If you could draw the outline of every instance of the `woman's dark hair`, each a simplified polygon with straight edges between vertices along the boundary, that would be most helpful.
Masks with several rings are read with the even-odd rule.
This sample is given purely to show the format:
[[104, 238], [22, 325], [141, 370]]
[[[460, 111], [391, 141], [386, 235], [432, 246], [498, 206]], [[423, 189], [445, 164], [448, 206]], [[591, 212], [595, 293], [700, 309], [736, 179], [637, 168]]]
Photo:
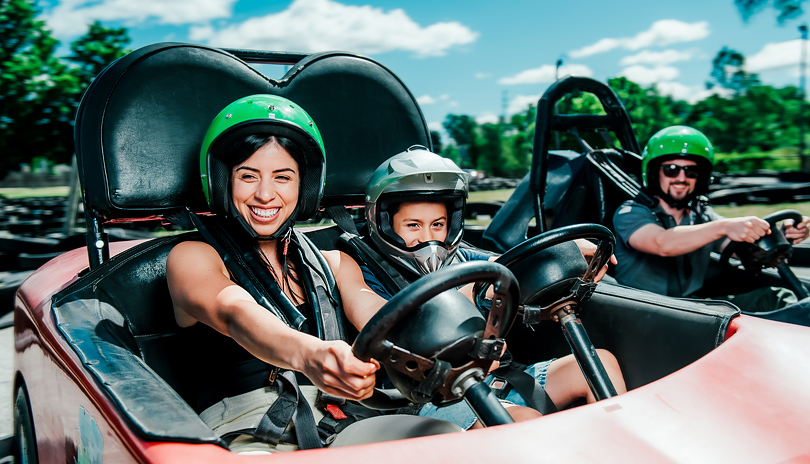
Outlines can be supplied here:
[[[262, 134], [250, 134], [245, 136], [231, 140], [228, 144], [218, 146], [216, 152], [212, 152], [211, 155], [220, 159], [231, 169], [249, 158], [257, 151], [269, 143], [274, 142], [286, 150], [297, 164], [299, 171], [299, 179], [303, 178], [303, 172], [306, 168], [306, 163], [303, 163], [303, 151], [299, 145], [290, 139], [281, 136]], [[296, 270], [289, 267], [288, 254], [288, 247], [292, 242], [289, 237], [292, 226], [285, 237], [276, 241], [276, 251], [282, 265], [281, 276], [277, 275], [263, 251], [258, 240], [254, 240], [251, 246], [252, 251], [260, 256], [277, 283], [286, 285], [296, 303], [304, 301], [304, 296], [294, 292], [291, 280], [299, 288], [303, 288], [303, 284]], [[239, 227], [229, 227], [232, 233], [242, 234]], [[232, 195], [232, 187], [230, 179], [228, 185], [228, 196]], [[299, 184], [299, 196], [301, 187]]]
[[[288, 138], [274, 135], [264, 134], [250, 134], [243, 137], [234, 139], [227, 144], [220, 144], [215, 147], [217, 151], [213, 151], [210, 155], [222, 160], [230, 169], [246, 160], [261, 148], [272, 141], [274, 141], [288, 152], [297, 164], [300, 171], [306, 169], [306, 163], [302, 163], [303, 159], [303, 150], [298, 144]], [[299, 174], [303, 175], [303, 171]]]

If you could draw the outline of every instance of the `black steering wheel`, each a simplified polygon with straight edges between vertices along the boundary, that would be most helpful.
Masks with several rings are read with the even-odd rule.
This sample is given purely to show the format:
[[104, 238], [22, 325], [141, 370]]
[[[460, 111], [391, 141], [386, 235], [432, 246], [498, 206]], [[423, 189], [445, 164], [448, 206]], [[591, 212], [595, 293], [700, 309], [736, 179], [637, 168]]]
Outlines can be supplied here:
[[[495, 261], [508, 267], [517, 277], [520, 283], [522, 303], [538, 304], [546, 308], [541, 319], [549, 319], [556, 302], [573, 301], [580, 303], [589, 297], [595, 286], [595, 279], [599, 272], [608, 262], [614, 251], [615, 239], [611, 231], [602, 225], [594, 224], [577, 224], [554, 229], [535, 236], [508, 250]], [[577, 246], [570, 242], [577, 239], [593, 239], [599, 242], [592, 258], [586, 265]], [[476, 302], [479, 306], [486, 304], [485, 293], [486, 287], [477, 283], [474, 291]]]
[[802, 220], [802, 215], [796, 210], [787, 209], [779, 211], [761, 218], [769, 223], [771, 232], [753, 243], [730, 241], [721, 254], [720, 263], [724, 266], [731, 266], [730, 257], [736, 253], [746, 270], [758, 272], [764, 267], [776, 267], [787, 260], [792, 255], [792, 245], [785, 237], [781, 229], [777, 227], [778, 223], [787, 219], [792, 219], [796, 225]]
[[763, 268], [776, 268], [786, 287], [790, 289], [801, 299], [807, 298], [810, 294], [790, 268], [787, 262], [793, 251], [792, 243], [787, 240], [780, 227], [776, 227], [778, 223], [787, 219], [792, 219], [795, 225], [802, 221], [802, 215], [798, 211], [789, 209], [779, 211], [761, 218], [769, 223], [771, 233], [764, 236], [753, 243], [731, 241], [726, 246], [721, 254], [719, 262], [722, 268], [732, 268], [730, 260], [732, 255], [736, 255], [746, 270], [757, 274]]
[[[485, 374], [493, 361], [499, 359], [504, 349], [503, 338], [511, 327], [516, 317], [519, 292], [517, 280], [507, 268], [497, 263], [485, 261], [474, 261], [446, 267], [423, 276], [398, 293], [374, 315], [359, 333], [353, 345], [353, 355], [364, 361], [374, 358], [382, 364], [399, 390], [376, 388], [372, 397], [360, 403], [374, 409], [395, 409], [411, 402], [419, 404], [431, 401], [435, 404], [451, 403], [461, 399], [460, 391], [453, 386], [459, 378], [478, 368]], [[477, 281], [490, 282], [496, 292], [486, 321], [475, 306], [454, 288]], [[432, 331], [440, 338], [445, 337], [448, 331], [453, 332], [447, 340], [447, 346], [439, 346], [434, 340], [412, 343], [414, 338], [424, 337]], [[403, 328], [408, 320], [421, 319], [424, 327], [403, 336]], [[406, 346], [410, 343], [432, 345], [425, 349]], [[445, 319], [447, 324], [437, 321], [436, 317]]]
[[[549, 319], [559, 322], [575, 358], [594, 396], [599, 400], [612, 397], [617, 394], [604, 366], [577, 315], [582, 303], [590, 297], [596, 287], [595, 278], [612, 255], [615, 244], [615, 238], [610, 230], [599, 224], [580, 224], [563, 227], [545, 232], [524, 242], [509, 250], [495, 261], [510, 268], [518, 277], [521, 289], [523, 316], [523, 323], [528, 325]], [[579, 248], [570, 241], [582, 238], [597, 239], [599, 243], [591, 261], [586, 266]], [[483, 304], [486, 287], [476, 284], [474, 291], [477, 304]]]

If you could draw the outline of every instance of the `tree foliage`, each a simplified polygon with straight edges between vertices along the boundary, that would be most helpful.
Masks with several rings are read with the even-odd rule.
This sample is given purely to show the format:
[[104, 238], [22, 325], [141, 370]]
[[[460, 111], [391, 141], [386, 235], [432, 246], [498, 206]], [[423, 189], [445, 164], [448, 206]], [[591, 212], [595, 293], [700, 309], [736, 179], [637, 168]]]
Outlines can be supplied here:
[[738, 9], [744, 21], [748, 22], [749, 18], [765, 9], [770, 5], [778, 12], [777, 19], [778, 23], [782, 24], [788, 20], [798, 17], [802, 14], [802, 4], [805, 0], [735, 0], [734, 2]]
[[769, 86], [757, 86], [749, 88], [745, 94], [730, 98], [714, 95], [695, 104], [685, 122], [704, 132], [712, 141], [717, 150], [728, 153], [734, 152], [741, 153], [756, 151], [768, 151], [784, 146], [794, 146], [798, 144], [799, 136], [798, 128], [800, 103], [800, 92], [795, 86], [778, 89]]
[[33, 0], [0, 0], [0, 152], [4, 154], [0, 161], [0, 177], [36, 156], [44, 157], [58, 163], [69, 163], [73, 153], [73, 120], [81, 95], [96, 74], [110, 61], [125, 53], [124, 46], [130, 42], [125, 29], [106, 29], [97, 23], [91, 26], [88, 34], [76, 40], [71, 46], [74, 54], [67, 58], [61, 58], [56, 55], [59, 44], [42, 21], [37, 19], [40, 11]]
[[[125, 53], [130, 40], [126, 29], [107, 28], [97, 22], [89, 25], [87, 33], [69, 45], [70, 55], [57, 57], [60, 44], [38, 18], [40, 12], [35, 0], [0, 0], [0, 153], [0, 176], [39, 155], [55, 162], [68, 163], [73, 153], [73, 118], [82, 93], [103, 68]], [[801, 113], [801, 95], [796, 87], [776, 88], [760, 84], [757, 75], [744, 72], [745, 56], [726, 46], [714, 59], [710, 86], [732, 90], [725, 96], [715, 95], [693, 104], [663, 95], [653, 86], [644, 87], [624, 77], [612, 78], [608, 82], [626, 107], [641, 147], [658, 129], [675, 124], [691, 124], [708, 135], [720, 152], [734, 153], [758, 152], [798, 145], [800, 125], [809, 115]], [[443, 124], [451, 140], [444, 141], [438, 132], [430, 132], [434, 148], [464, 167], [483, 170], [492, 175], [519, 177], [529, 169], [536, 121], [536, 106], [530, 105], [524, 110], [499, 123], [479, 124], [472, 116], [449, 114]], [[736, 4], [745, 18], [771, 5], [787, 20], [800, 10], [803, 0], [737, 0]], [[585, 93], [566, 97], [557, 105], [556, 112], [566, 114], [580, 113], [605, 114], [595, 95]], [[581, 147], [570, 134], [561, 134], [553, 140], [553, 147], [581, 151]], [[587, 141], [602, 145], [601, 140]]]
[[716, 85], [732, 91], [737, 95], [744, 93], [749, 88], [760, 84], [758, 75], [754, 73], [749, 73], [744, 70], [745, 58], [741, 53], [724, 46], [714, 59], [711, 75], [712, 80], [707, 82], [707, 88], [711, 89]]

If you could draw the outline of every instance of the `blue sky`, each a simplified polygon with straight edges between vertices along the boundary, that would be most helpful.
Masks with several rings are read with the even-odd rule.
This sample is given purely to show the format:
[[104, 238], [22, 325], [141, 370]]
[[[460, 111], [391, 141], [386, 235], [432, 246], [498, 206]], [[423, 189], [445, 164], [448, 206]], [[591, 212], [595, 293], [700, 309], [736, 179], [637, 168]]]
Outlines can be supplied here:
[[774, 8], [768, 7], [744, 23], [732, 0], [696, 0], [660, 1], [638, 0], [489, 1], [359, 0], [40, 0], [44, 18], [58, 39], [68, 43], [84, 33], [88, 23], [99, 19], [105, 26], [128, 27], [134, 48], [162, 41], [191, 42], [223, 47], [305, 52], [344, 50], [372, 57], [396, 73], [417, 97], [430, 127], [439, 129], [447, 113], [471, 115], [482, 122], [495, 120], [501, 113], [514, 114], [537, 100], [555, 77], [555, 61], [563, 59], [560, 75], [571, 74], [590, 76], [601, 81], [621, 74], [644, 85], [656, 85], [660, 92], [693, 102], [704, 97], [712, 60], [724, 45], [745, 54], [750, 72], [758, 72], [763, 82], [777, 86], [798, 85], [801, 47], [797, 27], [807, 20], [807, 14], [778, 25]]

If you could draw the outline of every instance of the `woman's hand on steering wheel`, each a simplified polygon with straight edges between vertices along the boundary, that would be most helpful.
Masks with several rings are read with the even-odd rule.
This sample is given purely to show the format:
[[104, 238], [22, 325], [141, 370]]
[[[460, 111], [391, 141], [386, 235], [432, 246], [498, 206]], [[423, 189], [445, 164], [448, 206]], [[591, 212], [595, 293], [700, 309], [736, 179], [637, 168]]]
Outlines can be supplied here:
[[353, 354], [351, 346], [342, 341], [318, 341], [303, 361], [303, 366], [300, 371], [309, 378], [316, 387], [328, 394], [355, 401], [366, 399], [373, 394], [376, 379], [375, 372], [380, 369], [380, 364], [375, 359], [371, 359], [367, 362], [360, 360]]

